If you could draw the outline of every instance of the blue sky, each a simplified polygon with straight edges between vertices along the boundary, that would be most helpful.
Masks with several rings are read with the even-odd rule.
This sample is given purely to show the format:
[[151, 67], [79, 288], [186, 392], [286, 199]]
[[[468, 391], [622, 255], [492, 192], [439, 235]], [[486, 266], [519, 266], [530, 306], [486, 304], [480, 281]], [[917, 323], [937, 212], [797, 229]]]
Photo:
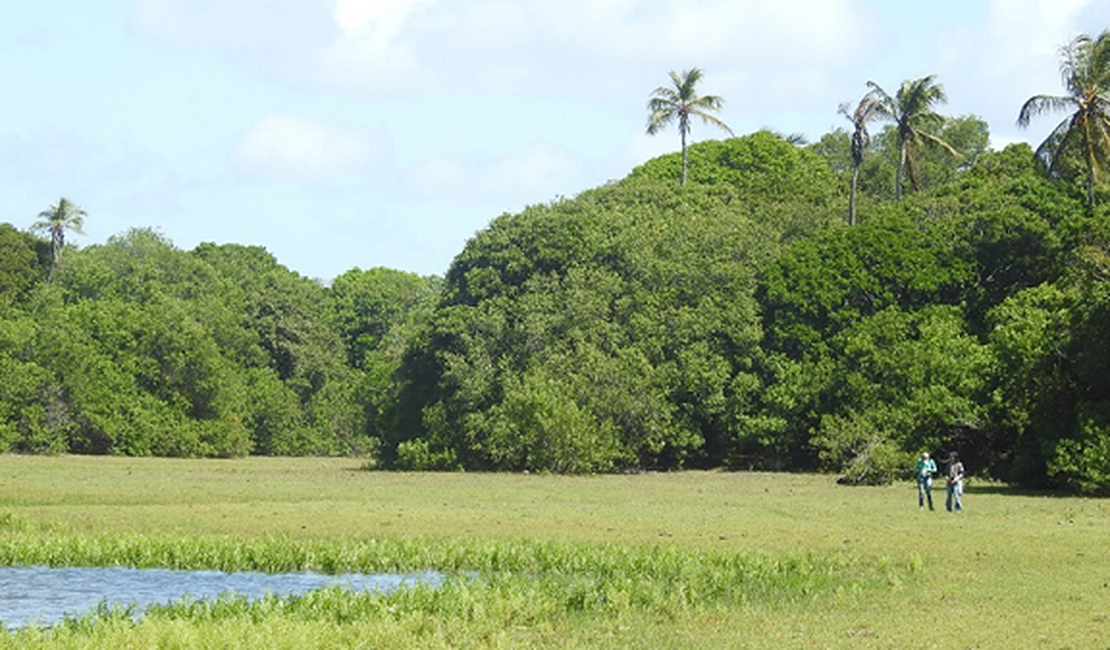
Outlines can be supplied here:
[[[846, 122], [835, 111], [840, 102], [859, 100], [871, 79], [893, 92], [902, 80], [936, 73], [949, 95], [948, 115], [976, 114], [989, 122], [995, 146], [1022, 140], [1037, 143], [1058, 121], [1047, 117], [1020, 131], [1013, 123], [1022, 102], [1034, 93], [1060, 93], [1057, 48], [1078, 33], [1096, 34], [1110, 27], [1110, 3], [1086, 0], [629, 0], [6, 0], [0, 9], [0, 88], [0, 220], [25, 228], [62, 195], [87, 209], [85, 247], [135, 227], [152, 227], [186, 250], [203, 241], [261, 245], [292, 270], [326, 281], [349, 269], [382, 266], [425, 274], [443, 274], [468, 238], [496, 217], [621, 178], [635, 165], [678, 147], [677, 133], [645, 136], [646, 102], [653, 88], [668, 82], [667, 72], [697, 66], [706, 72], [699, 90], [725, 97], [721, 118], [739, 135], [766, 127], [815, 139]], [[694, 140], [723, 135], [696, 123]]]

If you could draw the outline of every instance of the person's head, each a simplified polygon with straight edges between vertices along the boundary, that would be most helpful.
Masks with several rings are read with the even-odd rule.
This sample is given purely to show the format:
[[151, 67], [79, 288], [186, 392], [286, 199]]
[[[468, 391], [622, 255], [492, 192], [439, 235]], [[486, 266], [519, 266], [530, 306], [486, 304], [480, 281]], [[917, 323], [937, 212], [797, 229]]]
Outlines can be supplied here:
[[923, 452], [922, 455], [922, 459], [924, 460], [928, 460], [930, 456], [928, 452]]
[[949, 457], [952, 462], [957, 462], [959, 458], [957, 453], [956, 451], [952, 451]]

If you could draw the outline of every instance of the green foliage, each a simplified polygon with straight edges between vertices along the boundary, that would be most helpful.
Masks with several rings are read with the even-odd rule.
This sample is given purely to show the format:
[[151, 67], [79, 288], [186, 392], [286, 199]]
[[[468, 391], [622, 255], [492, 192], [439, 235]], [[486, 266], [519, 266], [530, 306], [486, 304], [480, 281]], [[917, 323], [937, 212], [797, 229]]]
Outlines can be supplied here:
[[905, 475], [912, 452], [918, 449], [943, 449], [953, 439], [956, 430], [983, 428], [986, 417], [987, 384], [994, 365], [990, 350], [964, 331], [964, 321], [958, 310], [937, 305], [912, 314], [893, 308], [865, 318], [835, 337], [832, 346], [838, 363], [822, 396], [823, 414], [814, 441], [826, 462], [844, 472], [851, 483], [888, 483]]
[[593, 411], [578, 405], [583, 398], [583, 388], [572, 386], [571, 382], [551, 376], [544, 367], [519, 379], [519, 386], [510, 379], [504, 400], [490, 411], [491, 430], [486, 441], [489, 455], [497, 465], [505, 468], [564, 473], [586, 473], [611, 470], [620, 458], [621, 450], [617, 427], [611, 420], [600, 421]]
[[417, 437], [425, 439], [434, 453], [450, 451], [465, 468], [595, 471], [628, 466], [676, 466], [699, 459], [710, 444], [715, 455], [730, 435], [725, 388], [729, 375], [753, 351], [760, 335], [753, 298], [752, 263], [768, 253], [755, 245], [753, 224], [728, 188], [686, 187], [634, 179], [586, 193], [575, 199], [500, 218], [468, 244], [448, 273], [445, 298], [403, 370], [410, 379], [402, 399], [397, 438], [387, 441], [386, 461], [394, 455], [388, 449]]
[[9, 223], [2, 223], [0, 227], [0, 307], [10, 301], [23, 298], [33, 285], [42, 278], [42, 271], [36, 251], [36, 239], [27, 234], [21, 232]]
[[930, 195], [920, 195], [871, 213], [858, 227], [832, 229], [795, 243], [766, 270], [760, 292], [768, 354], [763, 361], [764, 383], [775, 390], [754, 398], [752, 407], [763, 416], [756, 421], [774, 428], [758, 435], [774, 449], [805, 450], [804, 441], [812, 442], [822, 463], [865, 482], [886, 481], [902, 472], [897, 454], [942, 446], [965, 446], [975, 466], [1006, 474], [1026, 455], [1014, 453], [1007, 415], [996, 408], [995, 380], [1015, 377], [995, 367], [995, 350], [985, 348], [978, 338], [994, 328], [986, 314], [1007, 298], [1052, 276], [1062, 247], [1059, 226], [1074, 201], [1035, 176], [1022, 148], [983, 155], [977, 167]]
[[[831, 470], [851, 483], [878, 484], [902, 477], [912, 453], [958, 449], [972, 471], [1033, 486], [1063, 486], [1089, 494], [1106, 493], [1110, 342], [1110, 209], [1087, 206], [1081, 187], [1043, 175], [1027, 144], [990, 152], [987, 125], [974, 116], [943, 118], [930, 108], [943, 94], [930, 76], [908, 84], [896, 103], [917, 92], [917, 119], [867, 138], [839, 130], [804, 148], [767, 131], [688, 147], [689, 185], [676, 185], [683, 161], [676, 153], [649, 160], [618, 182], [495, 219], [465, 245], [442, 280], [381, 268], [348, 270], [327, 287], [284, 268], [261, 247], [204, 244], [186, 253], [151, 230], [134, 230], [81, 250], [71, 245], [49, 283], [43, 281], [65, 242], [41, 240], [0, 225], [0, 451], [193, 456], [345, 454], [367, 456], [366, 465], [405, 469], [588, 473], [692, 467]], [[920, 190], [895, 202], [904, 144], [912, 149], [906, 172]], [[875, 87], [860, 109], [899, 111]], [[859, 218], [846, 225], [849, 202]]]
[[812, 238], [799, 241], [767, 268], [761, 289], [765, 323], [772, 348], [798, 358], [820, 354], [830, 338], [855, 321], [893, 306], [915, 309], [934, 301], [953, 302], [971, 277], [972, 267], [957, 255], [948, 237], [930, 236], [931, 224], [918, 222], [902, 210], [880, 218], [869, 219], [857, 227], [829, 229]]
[[[689, 181], [696, 184], [729, 185], [746, 201], [762, 202], [797, 201], [815, 205], [825, 205], [839, 192], [828, 167], [817, 154], [792, 144], [768, 131], [761, 131], [744, 137], [717, 141], [700, 142], [689, 147]], [[653, 159], [634, 169], [629, 178], [672, 179], [679, 174], [681, 159], [679, 154], [667, 154]]]
[[339, 333], [345, 345], [349, 365], [359, 372], [350, 387], [350, 399], [361, 406], [368, 449], [384, 436], [400, 387], [397, 376], [404, 355], [416, 337], [420, 327], [428, 321], [442, 289], [440, 278], [423, 278], [414, 274], [380, 268], [364, 271], [355, 268], [334, 279], [329, 291]]
[[415, 329], [427, 319], [439, 295], [439, 283], [437, 278], [423, 278], [414, 274], [383, 268], [376, 268], [364, 271], [355, 268], [337, 277], [332, 283], [329, 291], [336, 315], [339, 330], [347, 349], [350, 366], [364, 369], [383, 362], [396, 362]]
[[1099, 495], [1110, 494], [1110, 401], [1082, 405], [1078, 420], [1078, 431], [1076, 436], [1060, 440], [1053, 456], [1048, 462], [1048, 473], [1056, 483], [1080, 493]]
[[367, 447], [364, 411], [356, 396], [360, 375], [347, 365], [341, 342], [330, 321], [331, 305], [325, 289], [284, 269], [261, 249], [203, 245], [193, 254], [177, 250], [161, 236], [149, 230], [135, 230], [102, 244], [68, 254], [52, 285], [36, 285], [0, 319], [0, 370], [11, 377], [0, 391], [0, 446], [8, 450], [41, 453], [71, 452], [127, 455], [240, 456], [249, 453], [316, 454], [357, 453]]
[[913, 456], [899, 449], [898, 444], [894, 439], [895, 430], [886, 427], [882, 421], [882, 414], [863, 414], [852, 413], [845, 415], [829, 414], [822, 417], [821, 430], [817, 437], [817, 443], [822, 449], [822, 459], [840, 472], [839, 483], [849, 485], [886, 485], [904, 476]]

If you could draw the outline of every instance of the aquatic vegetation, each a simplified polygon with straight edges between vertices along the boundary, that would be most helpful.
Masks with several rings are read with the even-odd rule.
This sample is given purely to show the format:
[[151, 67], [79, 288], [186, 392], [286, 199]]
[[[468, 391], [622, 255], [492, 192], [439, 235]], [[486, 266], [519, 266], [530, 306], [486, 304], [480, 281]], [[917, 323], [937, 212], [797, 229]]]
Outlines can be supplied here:
[[[913, 567], [894, 568], [850, 554], [775, 556], [745, 552], [692, 550], [666, 545], [647, 546], [533, 541], [378, 539], [295, 540], [288, 538], [238, 539], [158, 535], [59, 535], [26, 531], [0, 535], [0, 565], [118, 566], [235, 571], [395, 572], [438, 571], [446, 576], [440, 584], [413, 584], [385, 593], [333, 586], [298, 595], [269, 595], [258, 600], [228, 594], [209, 600], [182, 599], [175, 603], [151, 606], [134, 626], [167, 625], [221, 625], [230, 621], [295, 621], [338, 626], [388, 619], [398, 624], [417, 620], [467, 622], [493, 619], [525, 626], [577, 616], [621, 617], [771, 606], [814, 601], [831, 594], [857, 591], [885, 584], [884, 577]], [[56, 635], [87, 636], [99, 625], [125, 626], [133, 613], [126, 608], [105, 607], [57, 626]], [[11, 640], [39, 634], [23, 631], [11, 634]]]

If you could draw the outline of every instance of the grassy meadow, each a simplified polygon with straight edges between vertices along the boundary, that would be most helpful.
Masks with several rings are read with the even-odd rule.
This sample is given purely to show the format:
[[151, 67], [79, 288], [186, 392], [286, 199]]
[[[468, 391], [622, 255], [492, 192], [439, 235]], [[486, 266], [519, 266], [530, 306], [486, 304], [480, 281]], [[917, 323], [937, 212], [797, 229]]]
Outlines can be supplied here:
[[588, 476], [370, 472], [356, 460], [267, 458], [220, 460], [0, 456], [0, 564], [115, 565], [274, 570], [443, 571], [450, 577], [441, 588], [419, 587], [383, 596], [326, 590], [297, 599], [272, 598], [251, 604], [233, 599], [158, 607], [136, 624], [120, 610], [74, 620], [54, 629], [0, 633], [0, 647], [579, 647], [932, 648], [1110, 648], [1110, 501], [1018, 492], [973, 480], [965, 496], [965, 513], [943, 512], [943, 489], [936, 490], [937, 512], [918, 510], [914, 485], [844, 488], [827, 476], [713, 472]]

